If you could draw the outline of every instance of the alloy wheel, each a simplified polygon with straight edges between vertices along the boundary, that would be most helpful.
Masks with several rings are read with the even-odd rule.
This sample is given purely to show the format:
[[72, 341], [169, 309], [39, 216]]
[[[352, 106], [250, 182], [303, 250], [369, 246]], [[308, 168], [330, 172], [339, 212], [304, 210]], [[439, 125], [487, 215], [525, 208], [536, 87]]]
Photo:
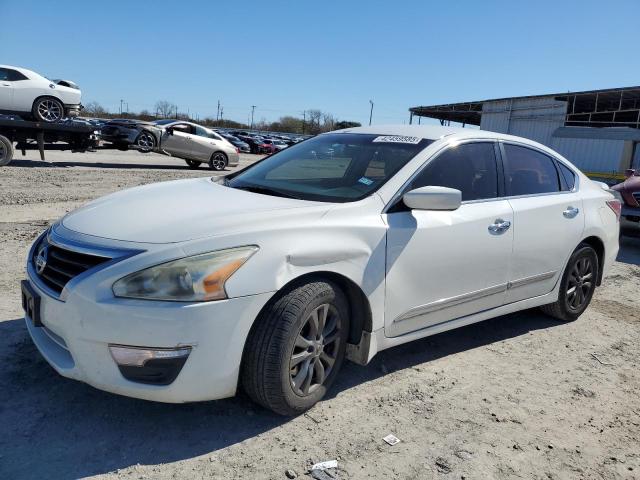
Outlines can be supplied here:
[[7, 151], [3, 143], [1, 141], [0, 143], [0, 162], [2, 162], [5, 158], [7, 154]]
[[155, 143], [155, 139], [150, 133], [146, 132], [142, 132], [139, 136], [136, 143], [141, 149], [148, 150], [153, 150]]
[[226, 159], [224, 155], [220, 153], [215, 153], [211, 160], [211, 165], [214, 170], [219, 171], [224, 170], [224, 169], [226, 165]]
[[341, 323], [339, 314], [334, 307], [328, 304], [323, 304], [314, 309], [304, 323], [301, 330], [297, 336], [290, 360], [290, 378], [291, 386], [295, 393], [302, 396], [309, 395], [322, 385], [331, 372], [336, 361], [340, 345], [340, 333]]
[[569, 275], [568, 279], [566, 297], [566, 302], [568, 309], [575, 312], [580, 310], [588, 300], [591, 288], [592, 290], [594, 278], [593, 279], [594, 269], [591, 259], [583, 256], [576, 261]]
[[37, 109], [39, 116], [43, 119], [48, 122], [55, 122], [61, 119], [63, 113], [58, 102], [48, 99], [44, 99], [39, 102]]

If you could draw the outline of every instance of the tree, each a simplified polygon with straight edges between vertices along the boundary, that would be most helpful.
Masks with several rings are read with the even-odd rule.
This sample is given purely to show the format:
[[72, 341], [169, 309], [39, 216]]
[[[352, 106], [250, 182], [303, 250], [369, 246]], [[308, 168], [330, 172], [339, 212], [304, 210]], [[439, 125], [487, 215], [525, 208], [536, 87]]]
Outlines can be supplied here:
[[107, 110], [101, 106], [98, 102], [92, 101], [87, 103], [84, 108], [84, 113], [90, 116], [99, 117], [104, 116], [108, 114]]
[[177, 106], [171, 102], [164, 100], [156, 102], [155, 108], [157, 116], [162, 116], [160, 117], [168, 118], [176, 114], [177, 110]]
[[342, 129], [360, 127], [362, 123], [350, 121], [340, 121], [335, 124], [335, 129]]

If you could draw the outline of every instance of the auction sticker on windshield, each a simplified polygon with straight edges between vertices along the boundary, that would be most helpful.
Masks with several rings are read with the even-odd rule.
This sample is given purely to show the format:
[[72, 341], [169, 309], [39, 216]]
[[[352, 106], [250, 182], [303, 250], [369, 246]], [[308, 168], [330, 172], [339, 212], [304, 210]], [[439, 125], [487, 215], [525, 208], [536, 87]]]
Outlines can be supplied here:
[[379, 136], [372, 140], [372, 142], [377, 143], [383, 142], [384, 143], [399, 143], [414, 144], [418, 144], [422, 140], [418, 137], [410, 136], [402, 136], [393, 135], [389, 136]]

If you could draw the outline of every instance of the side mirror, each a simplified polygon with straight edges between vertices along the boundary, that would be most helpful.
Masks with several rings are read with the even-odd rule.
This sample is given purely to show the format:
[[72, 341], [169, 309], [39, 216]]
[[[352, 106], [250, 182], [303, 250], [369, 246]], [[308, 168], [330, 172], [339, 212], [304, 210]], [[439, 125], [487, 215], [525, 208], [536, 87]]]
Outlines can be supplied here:
[[634, 169], [626, 169], [624, 173], [624, 176], [627, 178], [631, 177], [637, 174], [636, 170]]
[[169, 135], [173, 135], [174, 131], [173, 133], [173, 128], [169, 127], [170, 128], [166, 128], [166, 133]]
[[461, 199], [462, 195], [460, 190], [439, 186], [425, 186], [409, 191], [403, 195], [403, 201], [409, 208], [419, 210], [441, 210], [450, 211], [458, 209], [461, 204]]

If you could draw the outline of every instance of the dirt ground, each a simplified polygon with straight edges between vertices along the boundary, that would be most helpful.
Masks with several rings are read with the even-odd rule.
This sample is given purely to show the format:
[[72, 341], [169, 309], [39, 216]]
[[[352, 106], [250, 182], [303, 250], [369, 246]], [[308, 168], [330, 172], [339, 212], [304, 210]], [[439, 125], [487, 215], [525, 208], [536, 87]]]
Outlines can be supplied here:
[[[132, 479], [216, 478], [220, 479], [263, 478], [284, 479], [287, 469], [304, 479], [311, 463], [337, 458], [339, 478], [460, 479], [640, 479], [640, 237], [623, 237], [620, 257], [584, 315], [572, 324], [558, 324], [535, 310], [508, 315], [382, 352], [366, 368], [347, 363], [329, 397], [307, 414], [293, 419], [279, 417], [253, 405], [245, 396], [201, 404], [167, 405], [115, 396], [57, 375], [41, 358], [28, 337], [20, 305], [19, 288], [27, 248], [36, 235], [59, 216], [93, 198], [123, 188], [161, 180], [210, 175], [209, 170], [190, 171], [183, 162], [153, 154], [103, 151], [89, 154], [48, 153], [49, 162], [40, 162], [33, 151], [0, 171], [0, 479], [94, 477]], [[381, 439], [391, 432], [402, 441], [391, 447]], [[243, 164], [257, 157], [246, 155]]]

